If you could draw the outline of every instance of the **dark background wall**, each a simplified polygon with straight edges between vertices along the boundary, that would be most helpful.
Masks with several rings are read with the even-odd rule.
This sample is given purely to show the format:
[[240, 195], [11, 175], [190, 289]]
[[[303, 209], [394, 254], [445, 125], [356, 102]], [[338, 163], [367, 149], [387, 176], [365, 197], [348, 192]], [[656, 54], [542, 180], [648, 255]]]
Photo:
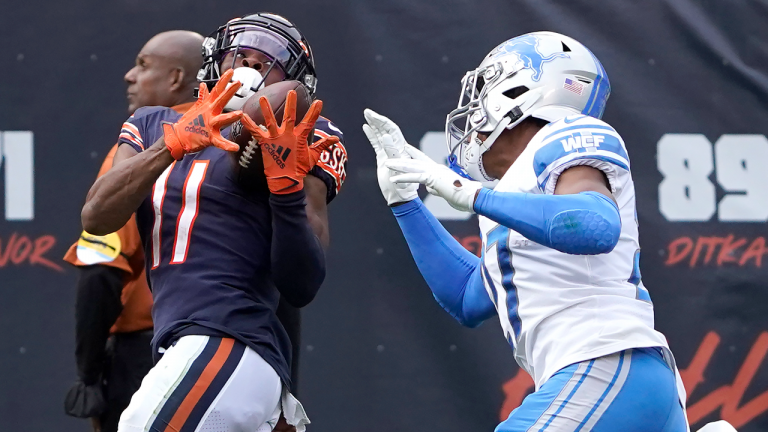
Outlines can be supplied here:
[[[331, 209], [332, 244], [327, 281], [316, 301], [305, 310], [301, 396], [317, 431], [491, 430], [528, 390], [530, 382], [519, 371], [495, 321], [475, 330], [463, 329], [438, 307], [421, 278], [376, 185], [374, 155], [360, 130], [363, 108], [371, 107], [395, 119], [414, 145], [428, 131], [442, 131], [445, 114], [456, 105], [460, 78], [501, 41], [529, 31], [552, 30], [577, 38], [601, 58], [614, 86], [605, 117], [625, 138], [633, 166], [641, 231], [643, 279], [655, 302], [658, 328], [667, 335], [689, 389], [689, 414], [694, 426], [723, 417], [747, 432], [768, 430], [768, 368], [763, 363], [768, 347], [768, 250], [766, 246], [768, 135], [768, 3], [764, 1], [557, 1], [446, 0], [204, 2], [196, 0], [141, 1], [137, 0], [45, 2], [5, 2], [0, 19], [0, 131], [32, 131], [34, 135], [34, 219], [0, 221], [0, 431], [84, 431], [87, 424], [63, 415], [62, 396], [75, 377], [73, 357], [74, 272], [59, 259], [80, 231], [79, 213], [86, 192], [127, 114], [123, 78], [144, 42], [160, 31], [185, 28], [206, 34], [233, 17], [256, 11], [275, 11], [295, 21], [311, 41], [318, 60], [320, 97], [326, 102], [324, 113], [345, 131], [350, 159], [347, 182]], [[19, 158], [9, 163], [10, 145], [18, 136], [3, 134], [7, 155], [0, 169], [0, 187], [19, 191]], [[474, 218], [445, 225], [471, 247], [478, 230]], [[0, 199], [0, 216], [9, 209]]]

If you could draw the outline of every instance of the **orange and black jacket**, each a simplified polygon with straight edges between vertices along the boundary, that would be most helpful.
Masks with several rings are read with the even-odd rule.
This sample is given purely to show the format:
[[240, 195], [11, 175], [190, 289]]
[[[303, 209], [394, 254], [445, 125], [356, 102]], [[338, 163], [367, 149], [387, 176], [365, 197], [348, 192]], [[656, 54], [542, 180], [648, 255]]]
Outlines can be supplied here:
[[[128, 223], [116, 232], [117, 240], [110, 240], [108, 247], [114, 250], [116, 255], [113, 259], [94, 264], [82, 254], [78, 258], [78, 248], [86, 250], [90, 243], [101, 243], [100, 238], [83, 233], [79, 241], [72, 245], [65, 255], [64, 260], [77, 267], [79, 271], [76, 299], [76, 360], [80, 379], [87, 385], [92, 385], [98, 381], [104, 366], [106, 352], [105, 348], [107, 340], [111, 334], [151, 330], [153, 326], [151, 315], [152, 299], [144, 271], [144, 257], [134, 215]], [[112, 161], [118, 146], [114, 146], [107, 156], [98, 175], [103, 175], [112, 165]]]
[[[146, 277], [143, 249], [134, 215], [115, 235], [100, 237], [82, 233], [80, 239], [70, 247], [63, 259], [78, 268], [79, 272], [76, 300], [76, 362], [80, 379], [87, 385], [93, 385], [98, 381], [103, 371], [106, 353], [105, 346], [110, 334], [123, 334], [142, 331], [151, 331], [153, 327], [151, 313], [153, 301]], [[89, 251], [91, 246], [97, 249], [105, 246], [113, 251], [113, 256], [105, 257], [95, 264]], [[109, 152], [100, 169], [98, 177], [106, 173], [113, 165], [113, 159], [118, 147], [116, 144]], [[172, 108], [179, 112], [184, 113], [193, 103], [187, 103]]]

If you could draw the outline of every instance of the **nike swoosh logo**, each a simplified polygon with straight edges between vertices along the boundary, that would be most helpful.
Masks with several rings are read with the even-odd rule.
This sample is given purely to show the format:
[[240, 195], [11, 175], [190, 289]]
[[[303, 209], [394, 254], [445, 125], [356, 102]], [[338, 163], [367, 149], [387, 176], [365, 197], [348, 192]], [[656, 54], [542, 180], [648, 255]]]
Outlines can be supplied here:
[[569, 120], [569, 117], [567, 117], [563, 119], [564, 123], [569, 124], [571, 124], [582, 119], [586, 117], [587, 116], [581, 115], [583, 116], [576, 116]]

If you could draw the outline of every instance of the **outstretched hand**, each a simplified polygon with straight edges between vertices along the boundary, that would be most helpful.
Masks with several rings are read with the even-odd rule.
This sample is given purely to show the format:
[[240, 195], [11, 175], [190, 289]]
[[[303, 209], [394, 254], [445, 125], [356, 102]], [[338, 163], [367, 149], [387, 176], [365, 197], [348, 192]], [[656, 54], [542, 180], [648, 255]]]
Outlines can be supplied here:
[[174, 158], [179, 161], [185, 154], [199, 151], [210, 146], [215, 146], [227, 151], [236, 151], [240, 148], [237, 144], [222, 137], [220, 129], [233, 123], [242, 117], [242, 112], [238, 111], [222, 114], [223, 109], [240, 87], [240, 82], [235, 82], [230, 85], [230, 80], [233, 74], [233, 70], [228, 70], [219, 80], [210, 93], [204, 83], [200, 84], [198, 100], [175, 124], [164, 123], [163, 127], [165, 143]]
[[392, 120], [367, 108], [364, 112], [364, 117], [367, 123], [363, 125], [363, 130], [370, 142], [376, 154], [377, 166], [377, 177], [381, 192], [390, 206], [410, 201], [418, 197], [418, 183], [402, 184], [395, 184], [390, 181], [391, 172], [385, 165], [386, 160], [410, 157], [405, 150], [408, 145], [399, 127]]
[[265, 120], [265, 127], [257, 125], [247, 114], [242, 116], [241, 122], [246, 130], [259, 142], [264, 162], [264, 169], [270, 191], [275, 194], [289, 194], [303, 189], [303, 180], [318, 161], [322, 152], [338, 142], [339, 138], [334, 136], [326, 137], [309, 146], [308, 139], [322, 110], [322, 101], [318, 100], [314, 101], [301, 122], [295, 125], [296, 116], [297, 94], [293, 89], [287, 93], [285, 108], [282, 122], [279, 128], [272, 108], [267, 98], [263, 97], [259, 99], [261, 110]]
[[463, 178], [449, 168], [433, 161], [420, 151], [410, 146], [406, 146], [405, 150], [412, 159], [391, 159], [385, 162], [385, 166], [395, 173], [390, 177], [390, 181], [396, 184], [406, 184], [419, 183], [425, 185], [429, 193], [443, 198], [455, 209], [467, 212], [474, 213], [474, 203], [478, 192], [482, 187], [481, 183]]

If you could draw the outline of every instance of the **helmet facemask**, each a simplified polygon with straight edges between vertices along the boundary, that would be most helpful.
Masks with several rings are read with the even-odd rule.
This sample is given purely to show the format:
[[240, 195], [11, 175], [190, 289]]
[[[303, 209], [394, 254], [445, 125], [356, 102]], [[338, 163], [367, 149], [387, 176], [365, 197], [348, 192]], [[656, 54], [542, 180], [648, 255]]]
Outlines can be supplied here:
[[[317, 84], [311, 51], [296, 28], [284, 18], [270, 14], [257, 14], [233, 20], [221, 27], [213, 34], [203, 41], [203, 51], [204, 63], [198, 74], [198, 81], [207, 83], [210, 88], [220, 78], [223, 64], [226, 56], [232, 54], [232, 68], [240, 50], [252, 50], [257, 51], [270, 59], [267, 69], [258, 71], [264, 79], [274, 70], [280, 70], [285, 79], [300, 80], [313, 95]], [[256, 90], [263, 86], [263, 81], [250, 86]]]
[[[493, 62], [468, 72], [462, 80], [462, 90], [457, 108], [448, 114], [446, 122], [446, 139], [448, 146], [450, 168], [461, 175], [484, 183], [491, 188], [498, 181], [486, 173], [482, 163], [482, 155], [486, 152], [505, 129], [511, 129], [524, 119], [520, 106], [530, 106], [538, 97], [532, 93], [523, 98], [523, 93], [528, 93], [528, 89], [518, 94], [509, 94], [506, 90], [502, 96], [505, 100], [497, 100], [489, 111], [489, 99], [494, 91], [519, 72], [520, 68], [509, 69], [501, 62]], [[477, 136], [479, 132], [489, 136], [483, 141]]]

